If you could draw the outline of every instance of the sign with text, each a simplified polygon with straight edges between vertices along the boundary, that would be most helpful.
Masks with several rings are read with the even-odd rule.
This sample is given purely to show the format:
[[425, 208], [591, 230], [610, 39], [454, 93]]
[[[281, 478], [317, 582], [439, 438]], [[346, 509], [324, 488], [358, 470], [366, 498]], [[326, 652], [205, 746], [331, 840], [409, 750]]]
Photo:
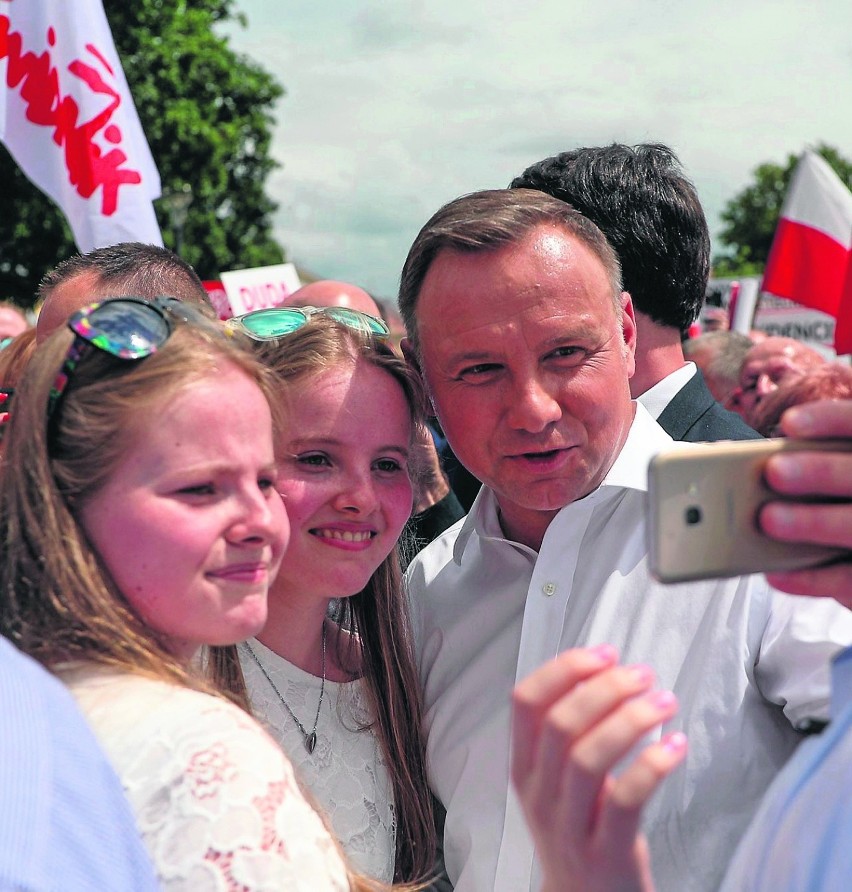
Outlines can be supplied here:
[[791, 337], [812, 347], [829, 359], [834, 359], [836, 355], [833, 345], [834, 339], [835, 319], [825, 313], [759, 290], [760, 281], [758, 277], [743, 277], [739, 279], [727, 278], [714, 278], [709, 280], [703, 313], [710, 307], [721, 307], [728, 310], [731, 320], [731, 328], [746, 334], [754, 328], [772, 336]]
[[216, 311], [220, 320], [226, 320], [230, 318], [234, 315], [231, 309], [227, 295], [221, 281], [217, 280], [203, 280], [202, 284], [212, 305]]
[[791, 337], [804, 343], [820, 352], [828, 359], [835, 359], [837, 354], [834, 349], [835, 318], [827, 314], [792, 301], [765, 292], [761, 295], [753, 326], [771, 336]]
[[285, 263], [269, 266], [223, 272], [221, 278], [233, 315], [239, 315], [258, 309], [281, 305], [288, 296], [302, 286], [294, 264]]

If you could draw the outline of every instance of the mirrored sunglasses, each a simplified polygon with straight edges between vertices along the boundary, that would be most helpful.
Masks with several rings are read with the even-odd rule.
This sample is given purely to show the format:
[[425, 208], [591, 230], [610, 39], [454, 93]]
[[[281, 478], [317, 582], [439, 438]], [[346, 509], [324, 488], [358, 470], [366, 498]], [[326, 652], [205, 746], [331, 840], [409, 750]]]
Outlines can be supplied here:
[[390, 331], [383, 319], [351, 309], [340, 307], [275, 307], [256, 310], [227, 320], [226, 325], [245, 334], [257, 341], [272, 340], [292, 334], [305, 326], [314, 315], [326, 316], [347, 327], [383, 340], [389, 337]]
[[121, 297], [91, 304], [74, 313], [66, 324], [76, 334], [50, 390], [47, 408], [47, 419], [49, 426], [56, 416], [62, 397], [77, 366], [93, 347], [122, 360], [138, 360], [151, 355], [163, 346], [173, 332], [173, 320], [194, 321], [207, 318], [190, 304], [175, 298], [162, 297], [151, 301], [134, 297]]

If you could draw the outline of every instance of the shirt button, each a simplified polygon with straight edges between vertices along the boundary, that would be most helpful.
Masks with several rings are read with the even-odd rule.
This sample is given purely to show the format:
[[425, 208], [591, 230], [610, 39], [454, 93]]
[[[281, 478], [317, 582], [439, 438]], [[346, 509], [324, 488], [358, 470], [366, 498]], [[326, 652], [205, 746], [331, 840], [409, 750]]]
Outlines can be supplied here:
[[557, 587], [555, 583], [549, 582], [542, 585], [542, 591], [545, 596], [549, 597], [554, 595], [556, 591]]

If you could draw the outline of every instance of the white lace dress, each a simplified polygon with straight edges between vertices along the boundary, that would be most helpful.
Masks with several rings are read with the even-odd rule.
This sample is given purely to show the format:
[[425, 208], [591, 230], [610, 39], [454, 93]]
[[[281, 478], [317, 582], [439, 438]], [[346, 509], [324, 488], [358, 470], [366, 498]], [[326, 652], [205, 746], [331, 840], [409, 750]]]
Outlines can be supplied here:
[[[297, 777], [325, 815], [352, 865], [365, 875], [387, 882], [392, 881], [395, 861], [395, 818], [392, 788], [385, 760], [377, 739], [370, 730], [359, 730], [371, 721], [361, 679], [345, 683], [326, 681], [325, 692], [317, 726], [317, 741], [313, 754], [307, 751], [302, 734], [244, 645], [239, 646], [240, 661], [255, 714], [281, 745], [295, 767]], [[321, 680], [286, 661], [254, 638], [249, 644], [276, 686], [308, 732], [312, 729], [320, 694]]]
[[151, 679], [89, 666], [79, 666], [61, 673], [115, 767], [136, 814], [138, 826], [154, 862], [162, 888], [171, 892], [259, 892], [349, 890], [346, 874], [340, 855], [318, 816], [304, 799], [287, 758], [257, 723], [237, 707], [215, 697]]

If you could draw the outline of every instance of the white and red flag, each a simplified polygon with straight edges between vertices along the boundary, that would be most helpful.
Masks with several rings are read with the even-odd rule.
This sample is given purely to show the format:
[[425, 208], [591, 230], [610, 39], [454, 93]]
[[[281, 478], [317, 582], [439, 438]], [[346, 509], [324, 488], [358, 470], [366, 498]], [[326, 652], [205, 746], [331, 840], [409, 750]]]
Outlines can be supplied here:
[[138, 241], [163, 245], [152, 203], [160, 194], [159, 176], [142, 129], [117, 55], [101, 0], [0, 0], [0, 138], [29, 179], [59, 205], [69, 222], [77, 245], [82, 252], [124, 241]]
[[852, 353], [852, 208], [852, 194], [829, 164], [820, 155], [806, 150], [794, 171], [767, 262], [762, 285], [763, 290], [824, 312], [836, 318], [835, 349], [838, 354]]

